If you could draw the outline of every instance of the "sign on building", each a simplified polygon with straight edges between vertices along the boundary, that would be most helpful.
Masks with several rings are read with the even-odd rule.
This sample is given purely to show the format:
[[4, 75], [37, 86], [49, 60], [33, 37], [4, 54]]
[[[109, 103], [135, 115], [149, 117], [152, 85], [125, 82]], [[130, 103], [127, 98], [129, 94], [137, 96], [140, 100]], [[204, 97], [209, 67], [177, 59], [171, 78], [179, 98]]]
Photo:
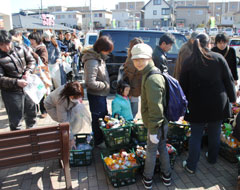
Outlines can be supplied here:
[[54, 26], [55, 22], [55, 18], [54, 15], [44, 14], [42, 14], [42, 24], [45, 26]]

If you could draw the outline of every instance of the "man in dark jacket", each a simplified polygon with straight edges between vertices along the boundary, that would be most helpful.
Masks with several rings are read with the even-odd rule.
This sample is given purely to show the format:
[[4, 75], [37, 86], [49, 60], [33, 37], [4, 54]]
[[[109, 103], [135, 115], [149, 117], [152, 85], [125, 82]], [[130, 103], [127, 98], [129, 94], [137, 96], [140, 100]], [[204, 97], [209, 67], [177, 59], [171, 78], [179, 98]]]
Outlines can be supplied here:
[[167, 58], [166, 54], [172, 47], [172, 46], [175, 42], [175, 38], [172, 34], [168, 33], [166, 33], [160, 38], [159, 42], [159, 46], [156, 46], [156, 47], [153, 52], [152, 57], [153, 60], [156, 67], [160, 69], [162, 72], [166, 72], [168, 71], [167, 62]]
[[27, 129], [33, 127], [36, 123], [36, 106], [30, 98], [23, 92], [23, 88], [28, 84], [26, 80], [30, 72], [34, 69], [35, 61], [30, 52], [26, 50], [23, 46], [13, 46], [12, 41], [12, 37], [8, 32], [4, 30], [0, 30], [0, 85], [2, 98], [5, 105], [9, 120], [10, 128], [12, 130], [17, 130], [21, 129], [21, 121], [24, 115]]
[[65, 46], [67, 46], [68, 51], [70, 56], [72, 56], [76, 53], [78, 52], [76, 51], [74, 43], [71, 41], [71, 33], [70, 32], [66, 32], [65, 34], [65, 38], [63, 42]]

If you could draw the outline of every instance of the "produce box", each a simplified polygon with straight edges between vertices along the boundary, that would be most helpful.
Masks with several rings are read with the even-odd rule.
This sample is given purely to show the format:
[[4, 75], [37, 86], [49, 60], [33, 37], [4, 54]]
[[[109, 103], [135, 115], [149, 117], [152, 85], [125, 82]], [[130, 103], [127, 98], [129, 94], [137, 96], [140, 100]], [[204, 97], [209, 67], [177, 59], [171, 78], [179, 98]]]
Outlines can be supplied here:
[[136, 155], [130, 151], [126, 152], [125, 150], [121, 150], [120, 152], [111, 152], [106, 150], [101, 153], [101, 156], [105, 171], [107, 175], [109, 180], [113, 186], [114, 187], [119, 187], [128, 185], [132, 184], [136, 182], [136, 175], [137, 171], [140, 166], [140, 162], [136, 159]]
[[[147, 146], [137, 146], [135, 150], [137, 158], [138, 158], [141, 165], [141, 169], [143, 170], [144, 168], [146, 156], [146, 150]], [[175, 148], [171, 145], [170, 144], [166, 144], [167, 149], [168, 151], [170, 162], [171, 167], [173, 170], [175, 162], [177, 154], [177, 152]], [[159, 153], [160, 152], [157, 152], [157, 154], [155, 170], [156, 173], [160, 171]]]
[[147, 142], [147, 128], [145, 128], [142, 120], [137, 120], [137, 121], [132, 123], [132, 136], [139, 142], [137, 143]]
[[76, 149], [74, 150], [70, 150], [70, 166], [76, 167], [79, 166], [86, 166], [91, 164], [92, 160], [92, 153], [94, 142], [93, 143], [93, 138], [91, 134], [78, 134], [74, 136], [76, 143]]
[[177, 151], [178, 155], [179, 155], [184, 151], [182, 150], [187, 149], [188, 145], [188, 141], [190, 137], [191, 133], [190, 129], [190, 125], [188, 122], [184, 121], [182, 122], [169, 122], [169, 126], [167, 139], [167, 143], [168, 143], [175, 147]]

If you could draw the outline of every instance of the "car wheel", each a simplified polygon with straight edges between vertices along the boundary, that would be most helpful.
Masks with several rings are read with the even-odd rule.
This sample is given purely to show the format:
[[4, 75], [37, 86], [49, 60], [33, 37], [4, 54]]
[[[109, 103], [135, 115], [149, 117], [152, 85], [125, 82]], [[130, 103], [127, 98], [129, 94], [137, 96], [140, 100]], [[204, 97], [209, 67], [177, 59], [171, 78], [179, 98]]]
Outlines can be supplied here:
[[111, 75], [113, 76], [110, 76], [110, 92], [111, 94], [115, 94], [117, 90], [117, 77], [119, 76], [115, 75]]

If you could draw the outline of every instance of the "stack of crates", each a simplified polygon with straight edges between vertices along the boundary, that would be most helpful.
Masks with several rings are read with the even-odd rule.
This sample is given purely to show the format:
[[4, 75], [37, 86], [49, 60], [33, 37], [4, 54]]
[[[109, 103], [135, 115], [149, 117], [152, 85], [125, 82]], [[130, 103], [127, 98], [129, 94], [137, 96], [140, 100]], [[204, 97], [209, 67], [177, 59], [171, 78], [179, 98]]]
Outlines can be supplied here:
[[70, 150], [70, 166], [76, 167], [81, 166], [86, 166], [91, 164], [92, 162], [92, 152], [94, 144], [93, 138], [91, 134], [78, 134], [74, 136], [76, 144], [77, 149], [75, 150]]

